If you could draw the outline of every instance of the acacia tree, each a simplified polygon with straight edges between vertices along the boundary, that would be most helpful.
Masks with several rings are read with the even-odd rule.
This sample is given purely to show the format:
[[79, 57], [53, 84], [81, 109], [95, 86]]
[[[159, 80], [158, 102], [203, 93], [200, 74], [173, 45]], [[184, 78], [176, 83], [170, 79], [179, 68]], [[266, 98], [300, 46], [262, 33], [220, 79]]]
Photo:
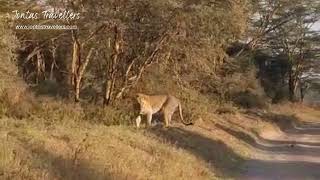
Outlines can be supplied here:
[[[147, 68], [163, 60], [167, 60], [178, 69], [176, 75], [183, 75], [183, 69], [191, 69], [209, 76], [227, 61], [225, 49], [229, 43], [241, 37], [246, 28], [247, 16], [247, 0], [241, 0], [213, 1], [209, 0], [199, 1], [159, 0], [150, 1], [142, 0], [95, 0], [87, 1], [79, 0], [69, 1], [61, 0], [55, 1], [47, 0], [35, 5], [39, 8], [45, 7], [68, 8], [81, 13], [81, 19], [77, 21], [67, 21], [62, 24], [78, 25], [78, 29], [71, 31], [41, 31], [41, 35], [30, 31], [25, 39], [23, 32], [18, 36], [31, 43], [23, 53], [23, 59], [27, 61], [25, 68], [27, 76], [31, 74], [36, 74], [40, 82], [47, 79], [57, 79], [58, 86], [66, 86], [75, 101], [79, 101], [81, 97], [85, 99], [91, 96], [98, 96], [98, 100], [103, 98], [104, 104], [109, 104], [113, 101], [120, 98], [128, 91], [136, 86]], [[186, 65], [190, 67], [181, 68]]]
[[[162, 48], [167, 41], [170, 33], [166, 21], [158, 14], [159, 12], [153, 10], [148, 1], [108, 1], [96, 0], [95, 3], [84, 1], [62, 1], [63, 6], [69, 7], [73, 9], [81, 12], [82, 20], [70, 23], [78, 25], [78, 29], [67, 33], [72, 36], [63, 40], [71, 42], [66, 46], [73, 50], [66, 53], [72, 54], [64, 56], [68, 59], [69, 64], [65, 67], [69, 77], [69, 86], [76, 102], [80, 100], [80, 93], [82, 89], [92, 88], [99, 89], [103, 96], [105, 105], [116, 99], [120, 98], [124, 93], [137, 84], [146, 68], [155, 62], [159, 57], [162, 51]], [[53, 0], [52, 5], [59, 7], [62, 5]], [[94, 58], [94, 62], [89, 60]]]
[[150, 3], [144, 1], [132, 2], [121, 2], [113, 4], [113, 14], [109, 17], [113, 17], [113, 25], [108, 32], [109, 35], [104, 36], [105, 41], [104, 48], [101, 55], [104, 60], [105, 71], [103, 71], [104, 82], [103, 95], [103, 104], [108, 105], [115, 100], [120, 98], [129, 90], [137, 85], [147, 67], [148, 67], [157, 62], [165, 51], [164, 47], [169, 40], [172, 34], [168, 26], [168, 22], [160, 16], [157, 11], [152, 11]]
[[[8, 19], [6, 23], [11, 25], [11, 29], [15, 32], [15, 34], [19, 41], [19, 45], [16, 50], [19, 52], [17, 58], [19, 71], [23, 76], [26, 81], [30, 83], [37, 83], [43, 80], [46, 80], [47, 78], [46, 68], [49, 63], [48, 58], [51, 40], [56, 39], [62, 35], [63, 33], [55, 31], [39, 31], [35, 33], [35, 31], [21, 30], [15, 30], [15, 25], [27, 25], [38, 24], [40, 21], [25, 19], [18, 19], [14, 18], [15, 14], [16, 13], [12, 11], [18, 10], [19, 13], [26, 12], [27, 10], [31, 12], [38, 12], [41, 7], [35, 0], [29, 1], [18, 1], [20, 2], [2, 1], [0, 4], [0, 11], [3, 12]], [[48, 23], [52, 22], [49, 19], [47, 22]]]
[[296, 0], [251, 0], [251, 17], [249, 23], [249, 29], [247, 32], [247, 41], [242, 47], [236, 54], [235, 56], [238, 57], [244, 52], [248, 50], [253, 51], [259, 48], [263, 48], [268, 43], [268, 39], [271, 34], [291, 22], [294, 21], [297, 15], [298, 14], [306, 16], [313, 13], [317, 12], [319, 8], [319, 1], [315, 0], [306, 1]]
[[[112, 47], [113, 49], [113, 53], [110, 58], [112, 60], [107, 62], [106, 76], [105, 78], [104, 101], [104, 105], [109, 105], [111, 101], [122, 97], [125, 92], [136, 85], [141, 78], [143, 73], [146, 69], [149, 66], [156, 62], [159, 54], [162, 48], [168, 39], [170, 35], [169, 34], [165, 34], [161, 36], [152, 44], [151, 48], [145, 49], [145, 51], [152, 51], [148, 54], [142, 55], [138, 55], [132, 58], [129, 62], [125, 64], [119, 63], [119, 60], [123, 46], [121, 42], [123, 41], [122, 37], [122, 33], [116, 25], [114, 28], [114, 42]], [[124, 68], [118, 67], [123, 66]], [[116, 90], [116, 85], [118, 86]]]
[[314, 44], [317, 42], [314, 37], [318, 35], [317, 33], [313, 32], [311, 28], [314, 23], [318, 20], [319, 16], [318, 8], [320, 4], [315, 2], [311, 3], [302, 1], [304, 2], [297, 2], [294, 4], [283, 4], [282, 7], [275, 15], [279, 16], [283, 16], [291, 12], [291, 20], [277, 28], [272, 30], [266, 38], [267, 46], [272, 49], [275, 54], [279, 56], [284, 56], [288, 62], [288, 67], [287, 72], [289, 97], [293, 102], [296, 98], [296, 92], [302, 76], [310, 67], [309, 65], [315, 57], [314, 50], [317, 46]]
[[[109, 103], [111, 98], [116, 99], [122, 97], [122, 95], [137, 84], [146, 68], [162, 60], [169, 60], [177, 66], [178, 61], [185, 61], [184, 65], [189, 64], [197, 64], [195, 71], [212, 73], [222, 65], [227, 58], [225, 51], [227, 44], [241, 36], [245, 30], [246, 26], [246, 6], [247, 8], [246, 0], [226, 1], [227, 3], [220, 1], [213, 2], [208, 0], [202, 1], [185, 1], [181, 2], [173, 0], [156, 0], [154, 1], [133, 1], [119, 2], [117, 5], [116, 17], [118, 18], [118, 26], [111, 32], [115, 35], [109, 38], [113, 40], [110, 46], [104, 49], [109, 49], [107, 58], [109, 59], [107, 69], [108, 74], [105, 79], [104, 100], [105, 104]], [[200, 69], [197, 63], [203, 62], [207, 63], [206, 70]], [[244, 17], [236, 20], [235, 16]], [[229, 9], [229, 13], [225, 13], [225, 9]], [[117, 81], [113, 81], [114, 77], [116, 77]], [[184, 74], [180, 72], [177, 74]]]

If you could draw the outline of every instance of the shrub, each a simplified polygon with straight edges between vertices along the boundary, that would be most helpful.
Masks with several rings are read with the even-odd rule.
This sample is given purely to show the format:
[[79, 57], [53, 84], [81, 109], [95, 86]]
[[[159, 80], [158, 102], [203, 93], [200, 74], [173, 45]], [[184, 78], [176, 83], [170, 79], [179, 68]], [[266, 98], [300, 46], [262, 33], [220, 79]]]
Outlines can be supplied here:
[[10, 24], [7, 19], [5, 15], [4, 17], [0, 12], [0, 91], [4, 90], [4, 88], [9, 87], [13, 85], [18, 84], [19, 82], [17, 74], [18, 74], [18, 69], [16, 65], [15, 64], [16, 56], [15, 52], [17, 47], [18, 47], [19, 43], [16, 37], [11, 29]]
[[279, 90], [275, 91], [274, 97], [272, 99], [272, 103], [278, 104], [276, 103], [281, 103], [289, 101], [289, 95], [288, 90], [284, 88], [280, 88]]
[[89, 108], [88, 106], [84, 112], [84, 120], [91, 123], [99, 124], [103, 124], [108, 126], [113, 125], [126, 125], [130, 124], [133, 116], [129, 113], [123, 111], [125, 110], [121, 110], [110, 106], [104, 108], [102, 107], [90, 106]]
[[220, 114], [218, 115], [225, 114], [235, 114], [236, 110], [236, 108], [229, 103], [226, 103], [220, 106], [220, 107], [216, 109], [215, 113]]
[[0, 115], [20, 119], [26, 118], [30, 116], [34, 111], [36, 107], [36, 101], [34, 97], [25, 89], [15, 88], [10, 88], [3, 90], [0, 94], [0, 106], [1, 110], [0, 111]]
[[244, 91], [246, 92], [240, 92], [235, 95], [233, 99], [234, 102], [241, 107], [246, 108], [265, 108], [266, 106], [266, 99], [263, 97], [252, 93], [248, 91]]
[[36, 86], [31, 89], [36, 93], [34, 94], [41, 95], [56, 97], [67, 97], [67, 92], [68, 90], [55, 81], [49, 80], [46, 80], [42, 81]]
[[36, 120], [45, 121], [45, 123], [50, 124], [59, 123], [63, 124], [70, 123], [77, 123], [82, 121], [84, 116], [83, 109], [79, 104], [69, 103], [71, 102], [54, 99], [44, 99], [42, 96], [42, 101], [41, 101], [32, 115], [33, 120]]

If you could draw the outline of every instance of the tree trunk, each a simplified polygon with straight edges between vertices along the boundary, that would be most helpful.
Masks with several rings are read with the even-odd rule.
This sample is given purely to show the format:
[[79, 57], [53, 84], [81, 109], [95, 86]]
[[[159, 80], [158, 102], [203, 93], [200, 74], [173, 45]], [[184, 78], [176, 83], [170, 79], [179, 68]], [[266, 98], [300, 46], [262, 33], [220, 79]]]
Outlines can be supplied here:
[[37, 65], [37, 70], [36, 83], [37, 85], [40, 81], [41, 80], [45, 79], [45, 74], [44, 76], [45, 69], [45, 65], [43, 57], [40, 50], [38, 51], [37, 52], [37, 57], [36, 55]]
[[289, 89], [289, 95], [290, 101], [294, 102], [296, 99], [297, 82], [297, 76], [296, 78], [295, 74], [292, 69], [291, 69], [289, 73], [289, 85], [288, 83]]
[[92, 55], [94, 48], [91, 48], [84, 62], [81, 62], [79, 59], [78, 68], [75, 75], [75, 83], [74, 87], [75, 91], [75, 102], [79, 102], [80, 98], [81, 82], [83, 78], [84, 73], [88, 65]]
[[75, 102], [79, 102], [80, 100], [80, 90], [81, 80], [82, 79], [78, 78], [75, 83]]
[[[116, 79], [115, 78], [116, 71], [116, 67], [118, 59], [118, 55], [116, 54], [115, 54], [112, 61], [111, 67], [108, 68], [111, 68], [111, 73], [107, 74], [105, 86], [106, 86], [105, 88], [104, 105], [104, 106], [109, 105], [111, 101], [114, 88]], [[108, 69], [107, 72], [110, 72], [110, 69]]]
[[54, 79], [54, 68], [56, 64], [56, 63], [54, 59], [51, 65], [50, 72], [50, 76], [49, 77], [52, 82]]
[[76, 81], [77, 70], [79, 65], [78, 62], [79, 64], [80, 58], [80, 46], [78, 42], [76, 41], [74, 41], [73, 46], [73, 55], [71, 67], [71, 77], [70, 81], [72, 85], [74, 85]]
[[290, 101], [294, 101], [295, 97], [294, 87], [293, 83], [294, 85], [293, 80], [291, 75], [289, 78], [289, 95]]
[[80, 45], [78, 41], [76, 40], [74, 40], [73, 45], [73, 53], [71, 65], [70, 80], [69, 78], [70, 84], [70, 93], [68, 94], [72, 95], [75, 91], [76, 88], [75, 88], [77, 77], [76, 79], [77, 74], [78, 64], [80, 57]]
[[103, 102], [104, 106], [105, 106], [109, 105], [111, 98], [112, 90], [111, 85], [112, 87], [112, 82], [111, 80], [107, 80], [106, 83], [105, 88], [104, 103]]
[[120, 52], [121, 40], [122, 40], [121, 33], [116, 25], [114, 28], [114, 39], [113, 50], [114, 52], [110, 59], [112, 59], [110, 63], [106, 63], [108, 64], [106, 70], [106, 80], [105, 85], [104, 104], [103, 102], [104, 106], [105, 106], [109, 105], [111, 101], [116, 79], [116, 69], [118, 62]]
[[309, 84], [308, 86], [307, 82], [301, 82], [301, 79], [299, 83], [300, 89], [300, 102], [303, 103], [304, 101], [305, 96], [309, 88]]
[[303, 87], [300, 87], [300, 102], [303, 103], [305, 95], [305, 92]]
[[50, 75], [49, 77], [51, 81], [54, 79], [54, 67], [57, 66], [56, 59], [57, 47], [54, 40], [52, 40], [52, 50], [51, 48], [52, 56], [52, 61], [50, 69]]

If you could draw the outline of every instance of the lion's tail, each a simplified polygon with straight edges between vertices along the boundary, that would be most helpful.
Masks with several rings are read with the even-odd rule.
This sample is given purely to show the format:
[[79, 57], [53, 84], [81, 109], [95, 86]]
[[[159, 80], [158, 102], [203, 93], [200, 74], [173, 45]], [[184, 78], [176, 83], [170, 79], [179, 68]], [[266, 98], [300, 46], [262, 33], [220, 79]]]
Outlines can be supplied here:
[[182, 111], [182, 107], [180, 101], [178, 105], [179, 111], [179, 113], [182, 123], [187, 126], [189, 125], [193, 125], [193, 123], [191, 122], [185, 122], [183, 116]]

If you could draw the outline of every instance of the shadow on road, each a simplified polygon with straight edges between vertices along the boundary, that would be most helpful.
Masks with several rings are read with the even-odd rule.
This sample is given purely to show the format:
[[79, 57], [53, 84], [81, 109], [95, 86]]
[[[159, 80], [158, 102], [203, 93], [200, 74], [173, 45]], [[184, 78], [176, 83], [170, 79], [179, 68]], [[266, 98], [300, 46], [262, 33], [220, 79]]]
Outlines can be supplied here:
[[185, 149], [195, 155], [195, 156], [204, 160], [215, 167], [215, 173], [217, 173], [224, 176], [229, 175], [233, 176], [239, 171], [239, 167], [244, 160], [223, 142], [214, 140], [206, 137], [202, 135], [182, 128], [174, 127], [170, 127], [169, 129], [157, 128], [153, 128], [148, 132], [155, 134], [162, 139], [175, 145], [179, 148]]
[[[155, 134], [163, 139], [167, 142], [174, 144], [178, 147], [193, 153], [195, 156], [204, 160], [215, 167], [215, 172], [219, 171], [219, 175], [230, 177], [248, 177], [247, 179], [266, 179], [276, 179], [279, 177], [292, 180], [310, 178], [320, 178], [320, 163], [306, 162], [291, 160], [290, 162], [280, 161], [273, 161], [249, 159], [245, 164], [237, 163], [235, 162], [244, 162], [245, 159], [236, 153], [223, 142], [214, 140], [197, 133], [181, 128], [173, 127], [168, 129], [158, 128], [149, 129], [150, 132]], [[294, 147], [286, 146], [286, 142], [277, 142], [277, 144], [282, 144], [285, 146], [266, 146], [259, 143], [252, 137], [250, 135], [243, 132], [231, 129], [221, 125], [215, 125], [219, 128], [225, 131], [236, 138], [249, 144], [258, 149], [277, 154], [317, 156], [320, 154], [319, 149], [310, 147]], [[247, 168], [250, 168], [250, 172], [246, 172]]]
[[[313, 128], [315, 124], [300, 124], [296, 126], [288, 126], [289, 122], [296, 122], [292, 119], [287, 117], [282, 120], [277, 119], [278, 117], [275, 119], [268, 120], [276, 123], [280, 128], [288, 137], [292, 136], [297, 138], [291, 141], [272, 139], [272, 140], [261, 137], [255, 133], [250, 133], [242, 128], [240, 125], [236, 129], [237, 125], [233, 124], [234, 128], [227, 127], [226, 125], [220, 124], [216, 124], [216, 127], [243, 141], [258, 150], [261, 150], [268, 160], [264, 159], [266, 158], [252, 159], [245, 163], [245, 169], [244, 174], [241, 179], [250, 180], [267, 180], [271, 179], [280, 180], [285, 180], [320, 179], [320, 143], [317, 136], [320, 132], [315, 133], [307, 131]], [[304, 140], [310, 140], [310, 137], [314, 141], [310, 142], [304, 142]]]
[[305, 180], [303, 179], [315, 180], [320, 178], [320, 165], [319, 163], [303, 162], [281, 162], [269, 161], [253, 160], [246, 164], [247, 168], [252, 168], [240, 179], [247, 180], [258, 180], [256, 179], [263, 180]]
[[258, 117], [262, 120], [271, 123], [269, 122], [274, 123], [284, 132], [288, 134], [315, 135], [320, 135], [320, 123], [315, 123], [301, 122], [297, 116], [293, 115], [288, 115], [272, 113], [268, 112], [269, 113], [250, 111], [246, 113], [250, 116], [254, 116]]
[[[267, 140], [259, 136], [257, 136], [253, 137], [253, 136], [243, 131], [231, 129], [231, 128], [224, 126], [220, 124], [216, 124], [216, 127], [221, 129], [238, 139], [239, 139], [245, 142], [255, 148], [259, 150], [267, 151], [272, 152], [284, 154], [303, 155], [308, 155], [312, 156], [320, 154], [320, 147], [311, 147], [319, 145], [319, 143], [309, 143], [299, 142], [289, 141], [285, 141]], [[302, 145], [312, 145], [309, 147], [303, 147], [297, 145]]]

